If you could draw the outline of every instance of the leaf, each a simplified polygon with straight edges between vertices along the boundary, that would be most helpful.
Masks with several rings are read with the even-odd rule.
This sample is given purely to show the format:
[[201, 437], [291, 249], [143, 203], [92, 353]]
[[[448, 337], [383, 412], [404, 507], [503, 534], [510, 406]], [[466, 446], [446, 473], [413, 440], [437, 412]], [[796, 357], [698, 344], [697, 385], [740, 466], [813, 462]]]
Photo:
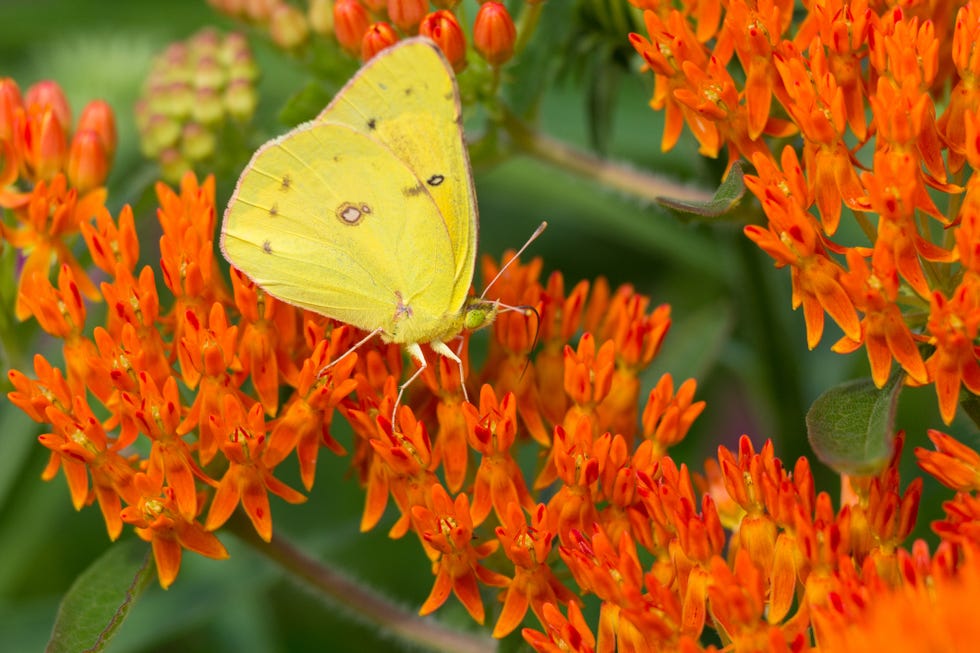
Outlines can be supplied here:
[[137, 539], [116, 542], [97, 560], [77, 578], [62, 601], [46, 651], [50, 653], [89, 652], [103, 651], [125, 620], [130, 610], [155, 573], [149, 546]]
[[677, 212], [684, 214], [692, 214], [703, 217], [718, 217], [726, 214], [738, 205], [746, 190], [743, 179], [744, 174], [740, 161], [735, 161], [724, 180], [715, 193], [712, 199], [705, 202], [696, 202], [681, 200], [665, 197], [658, 199], [658, 203]]
[[905, 376], [901, 370], [897, 370], [880, 390], [870, 379], [862, 379], [845, 383], [830, 389], [815, 400], [807, 414], [806, 421], [809, 441], [818, 458], [840, 474], [857, 475], [873, 475], [880, 471], [888, 462], [893, 452], [895, 411]]

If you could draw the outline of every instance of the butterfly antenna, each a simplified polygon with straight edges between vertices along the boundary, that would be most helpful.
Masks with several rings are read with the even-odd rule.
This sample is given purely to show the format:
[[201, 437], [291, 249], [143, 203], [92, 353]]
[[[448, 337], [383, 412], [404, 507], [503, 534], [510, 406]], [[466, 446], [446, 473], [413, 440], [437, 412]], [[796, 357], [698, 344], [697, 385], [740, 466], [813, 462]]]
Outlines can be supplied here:
[[480, 299], [484, 299], [488, 291], [501, 276], [504, 272], [513, 262], [517, 260], [530, 244], [540, 236], [547, 226], [547, 222], [543, 221], [536, 229], [524, 244], [501, 268], [496, 275], [487, 285], [481, 295]]
[[535, 316], [535, 327], [533, 340], [520, 375], [518, 380], [522, 379], [530, 364], [530, 353], [534, 351], [537, 345], [539, 340], [541, 321], [540, 315], [536, 308], [532, 306], [526, 306], [522, 307], [516, 307], [523, 310], [525, 316], [532, 314]]

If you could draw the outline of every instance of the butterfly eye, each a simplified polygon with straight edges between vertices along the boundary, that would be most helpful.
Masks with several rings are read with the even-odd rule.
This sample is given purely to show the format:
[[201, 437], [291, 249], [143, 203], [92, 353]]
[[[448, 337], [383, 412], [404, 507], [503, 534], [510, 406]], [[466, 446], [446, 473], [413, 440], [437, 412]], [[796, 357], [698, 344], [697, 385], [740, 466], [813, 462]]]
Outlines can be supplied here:
[[346, 225], [353, 226], [362, 222], [365, 216], [371, 213], [371, 207], [367, 204], [362, 204], [358, 206], [348, 202], [345, 202], [337, 209], [336, 214], [339, 220]]

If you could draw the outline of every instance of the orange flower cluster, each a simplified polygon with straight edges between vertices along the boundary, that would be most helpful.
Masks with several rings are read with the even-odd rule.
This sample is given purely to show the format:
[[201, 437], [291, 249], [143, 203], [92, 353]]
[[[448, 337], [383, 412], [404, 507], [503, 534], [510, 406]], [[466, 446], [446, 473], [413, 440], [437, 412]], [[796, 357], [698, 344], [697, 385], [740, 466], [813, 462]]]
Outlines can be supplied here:
[[[794, 22], [794, 3], [781, 1], [715, 3], [630, 0], [643, 10], [648, 36], [632, 34], [630, 40], [657, 78], [651, 107], [667, 112], [662, 147], [670, 149], [687, 123], [705, 156], [716, 157], [726, 145], [730, 162], [748, 158], [756, 170], [745, 183], [762, 205], [768, 224], [747, 226], [744, 232], [780, 266], [791, 267], [794, 309], [803, 306], [810, 349], [821, 341], [826, 313], [844, 333], [832, 350], [845, 354], [865, 346], [875, 384], [883, 386], [895, 360], [912, 384], [935, 384], [942, 418], [949, 424], [955, 415], [961, 388], [980, 394], [977, 339], [980, 326], [980, 222], [976, 214], [980, 185], [968, 172], [980, 165], [976, 135], [980, 103], [974, 47], [980, 28], [980, 6], [971, 2], [956, 10], [958, 3], [879, 3], [820, 0], [808, 3], [802, 20]], [[845, 215], [851, 215], [870, 243], [849, 246], [854, 229], [838, 230]], [[792, 136], [802, 145], [801, 152], [788, 145], [776, 153], [776, 142]], [[937, 97], [952, 84], [943, 113], [937, 117]], [[945, 198], [940, 207], [932, 196]], [[731, 72], [740, 67], [741, 80]]]
[[[334, 39], [348, 53], [365, 61], [402, 38], [417, 35], [425, 36], [437, 43], [457, 72], [465, 68], [467, 59], [467, 38], [454, 10], [459, 0], [431, 2], [437, 8], [431, 11], [429, 0], [309, 0], [306, 12], [284, 0], [210, 0], [211, 4], [222, 13], [266, 27], [274, 43], [285, 50], [295, 50], [307, 44], [312, 34]], [[473, 23], [472, 40], [477, 53], [494, 68], [508, 62], [514, 54], [516, 31], [513, 19], [503, 2], [483, 1]]]
[[[468, 374], [476, 404], [465, 401], [455, 364], [429, 352], [430, 365], [390, 423], [403, 370], [403, 353], [376, 340], [338, 359], [361, 336], [345, 326], [276, 301], [232, 269], [229, 284], [213, 253], [216, 217], [214, 182], [185, 174], [178, 193], [159, 183], [160, 267], [139, 266], [140, 249], [129, 207], [114, 218], [102, 205], [104, 191], [81, 213], [76, 188], [57, 172], [50, 182], [26, 177], [14, 218], [30, 221], [35, 246], [49, 247], [20, 300], [42, 329], [64, 342], [64, 371], [36, 354], [33, 378], [13, 369], [9, 400], [49, 430], [38, 439], [52, 453], [44, 478], [64, 473], [76, 509], [97, 502], [113, 540], [127, 523], [152, 545], [161, 585], [175, 581], [184, 549], [217, 559], [228, 555], [216, 534], [239, 504], [263, 540], [273, 535], [270, 493], [295, 504], [305, 496], [276, 478], [278, 464], [296, 455], [305, 488], [313, 487], [320, 448], [347, 453], [330, 431], [338, 413], [354, 427], [351, 462], [366, 490], [362, 529], [373, 528], [392, 501], [400, 516], [389, 533], [394, 538], [413, 532], [432, 564], [435, 583], [420, 612], [430, 614], [454, 594], [477, 622], [486, 620], [482, 587], [501, 588], [493, 636], [505, 637], [533, 613], [543, 628], [522, 631], [536, 651], [702, 650], [701, 637], [709, 630], [738, 650], [808, 651], [814, 638], [830, 647], [847, 627], [884, 630], [867, 606], [882, 596], [921, 612], [935, 597], [921, 589], [961, 573], [968, 583], [978, 541], [980, 455], [935, 432], [936, 452], [917, 452], [922, 467], [959, 491], [936, 530], [944, 540], [933, 556], [921, 544], [900, 548], [915, 522], [922, 480], [901, 491], [897, 470], [901, 438], [891, 465], [877, 477], [853, 480], [853, 500], [836, 512], [827, 493], [817, 493], [805, 458], [786, 470], [767, 442], [758, 453], [744, 436], [735, 452], [722, 447], [700, 476], [668, 456], [703, 409], [693, 379], [676, 386], [667, 374], [646, 394], [637, 377], [658, 353], [670, 324], [669, 307], [655, 307], [627, 286], [612, 291], [602, 280], [567, 288], [558, 272], [541, 281], [541, 260], [506, 267], [490, 298], [535, 308], [538, 329], [523, 312], [503, 312], [493, 325], [486, 359]], [[89, 318], [80, 263], [64, 254], [77, 230], [104, 281], [93, 293], [107, 305], [104, 319]], [[593, 630], [581, 613], [588, 595], [599, 601], [599, 621]], [[533, 475], [518, 463], [526, 447], [538, 456]], [[489, 258], [482, 263], [487, 279], [501, 269]], [[52, 257], [59, 261], [56, 283], [47, 276]]]

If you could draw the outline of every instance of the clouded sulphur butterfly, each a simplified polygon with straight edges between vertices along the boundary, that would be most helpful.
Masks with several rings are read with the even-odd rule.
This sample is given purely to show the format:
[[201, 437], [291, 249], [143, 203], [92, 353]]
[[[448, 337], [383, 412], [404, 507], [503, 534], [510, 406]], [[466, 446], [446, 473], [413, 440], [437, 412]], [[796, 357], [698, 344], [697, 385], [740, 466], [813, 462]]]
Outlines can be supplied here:
[[421, 366], [403, 388], [427, 365], [419, 344], [428, 343], [435, 352], [461, 363], [445, 342], [467, 329], [476, 329], [495, 319], [497, 304], [468, 296], [475, 264], [478, 215], [466, 146], [463, 139], [460, 101], [453, 71], [435, 44], [425, 38], [408, 39], [380, 53], [360, 70], [317, 118], [260, 147], [242, 173], [224, 216], [220, 243], [225, 258], [273, 297], [379, 335], [387, 342], [400, 343]]

